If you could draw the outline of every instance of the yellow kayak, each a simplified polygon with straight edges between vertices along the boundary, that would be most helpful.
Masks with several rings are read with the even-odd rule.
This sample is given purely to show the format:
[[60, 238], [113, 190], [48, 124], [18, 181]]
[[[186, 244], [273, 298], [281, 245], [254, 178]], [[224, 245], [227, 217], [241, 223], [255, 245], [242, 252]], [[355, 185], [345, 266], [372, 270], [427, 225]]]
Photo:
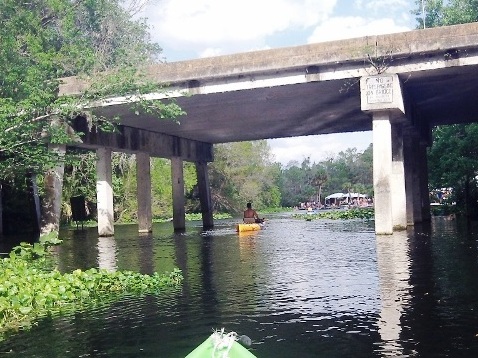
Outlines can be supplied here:
[[262, 226], [261, 224], [255, 223], [238, 223], [240, 224], [236, 224], [236, 230], [237, 232], [241, 232], [256, 231], [261, 230]]

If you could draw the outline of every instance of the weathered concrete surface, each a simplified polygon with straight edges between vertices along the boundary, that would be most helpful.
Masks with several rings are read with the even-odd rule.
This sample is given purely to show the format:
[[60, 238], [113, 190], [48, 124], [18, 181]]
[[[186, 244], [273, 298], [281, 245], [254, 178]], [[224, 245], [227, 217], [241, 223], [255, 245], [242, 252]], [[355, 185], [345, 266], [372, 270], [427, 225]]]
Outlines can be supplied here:
[[[61, 212], [61, 204], [64, 170], [64, 163], [60, 162], [57, 166], [46, 173], [44, 181], [44, 189], [45, 191], [42, 210], [42, 218], [40, 234], [43, 236], [52, 233], [58, 233], [59, 229], [60, 216]], [[64, 155], [66, 148], [65, 146], [50, 145], [51, 150], [57, 151], [60, 155]]]
[[406, 201], [407, 199], [405, 185], [406, 183], [404, 161], [403, 144], [403, 133], [401, 124], [392, 124], [392, 165], [391, 186], [392, 204], [393, 202], [392, 211], [393, 230], [405, 230], [407, 227], [407, 205]]
[[[398, 74], [410, 101], [407, 115], [416, 127], [429, 128], [438, 124], [478, 121], [478, 103], [475, 90], [478, 79], [478, 23], [468, 24], [314, 44], [155, 65], [149, 69], [150, 78], [158, 82], [170, 84], [171, 95], [187, 113], [178, 124], [170, 121], [159, 120], [148, 115], [135, 115], [123, 98], [116, 98], [102, 108], [101, 113], [108, 115], [120, 115], [124, 126], [160, 133], [205, 143], [216, 143], [344, 132], [372, 130], [372, 120], [370, 115], [360, 110], [359, 77], [378, 74], [375, 68], [367, 60], [369, 54], [372, 58], [385, 57], [385, 67], [378, 69], [385, 74]], [[77, 94], [84, 84], [73, 78], [67, 78], [61, 88], [61, 94]], [[164, 94], [152, 94], [150, 98], [165, 98]], [[181, 91], [194, 94], [190, 96], [181, 96]]]
[[173, 157], [171, 160], [171, 174], [172, 180], [173, 202], [173, 226], [176, 231], [181, 231], [185, 230], [185, 203], [183, 161], [177, 157]]
[[393, 233], [393, 220], [392, 181], [392, 133], [390, 119], [390, 114], [387, 112], [374, 112], [373, 117], [373, 174], [374, 194], [375, 228], [376, 233], [385, 235]]
[[138, 208], [137, 212], [138, 218], [138, 231], [141, 233], [147, 233], [152, 232], [152, 199], [151, 190], [150, 157], [147, 153], [136, 153], [137, 189], [137, 204]]
[[114, 236], [114, 218], [113, 199], [112, 176], [111, 149], [106, 148], [99, 148], [97, 151], [97, 198], [98, 232], [99, 236]]
[[213, 208], [211, 195], [211, 191], [208, 173], [207, 162], [196, 162], [197, 183], [198, 187], [202, 218], [203, 226], [204, 229], [209, 229], [214, 226], [213, 219]]
[[89, 131], [87, 121], [80, 117], [75, 119], [73, 126], [74, 130], [84, 133], [81, 138], [83, 142], [76, 142], [75, 145], [82, 148], [93, 149], [104, 146], [110, 148], [114, 151], [130, 153], [138, 153], [145, 152], [152, 156], [167, 158], [178, 157], [186, 161], [213, 161], [213, 150], [211, 144], [182, 138], [152, 131], [132, 127], [120, 126], [117, 132], [105, 132], [93, 130]]

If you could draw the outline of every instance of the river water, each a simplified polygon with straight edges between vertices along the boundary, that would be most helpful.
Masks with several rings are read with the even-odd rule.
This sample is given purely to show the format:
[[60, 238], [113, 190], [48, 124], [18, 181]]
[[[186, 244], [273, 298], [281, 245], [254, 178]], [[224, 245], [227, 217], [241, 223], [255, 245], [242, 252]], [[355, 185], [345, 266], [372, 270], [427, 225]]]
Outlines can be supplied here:
[[58, 250], [58, 264], [62, 271], [94, 267], [139, 271], [145, 273], [170, 271], [176, 266], [182, 270], [185, 280], [180, 288], [165, 291], [161, 296], [126, 297], [114, 303], [65, 317], [41, 320], [29, 331], [16, 334], [0, 343], [0, 357], [183, 357], [209, 336], [214, 328], [248, 335], [252, 340], [251, 352], [259, 357], [478, 357], [478, 269], [477, 230], [455, 222], [433, 217], [431, 225], [388, 236], [375, 236], [373, 221], [298, 220], [283, 214], [270, 217], [265, 230], [246, 235], [235, 233], [233, 220], [218, 221], [214, 230], [203, 232], [200, 222], [190, 222], [185, 233], [174, 234], [171, 223], [155, 224], [152, 235], [138, 236], [136, 225], [116, 226], [114, 238], [98, 238], [96, 228], [61, 232], [64, 242]]

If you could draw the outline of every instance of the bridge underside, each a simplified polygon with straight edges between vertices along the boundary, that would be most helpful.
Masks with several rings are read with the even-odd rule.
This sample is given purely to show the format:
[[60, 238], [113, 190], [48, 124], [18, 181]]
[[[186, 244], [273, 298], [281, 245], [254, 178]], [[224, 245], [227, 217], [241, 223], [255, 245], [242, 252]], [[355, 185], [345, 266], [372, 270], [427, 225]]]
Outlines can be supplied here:
[[[119, 116], [124, 126], [155, 132], [206, 143], [217, 143], [372, 130], [371, 116], [360, 109], [360, 77], [377, 74], [376, 67], [382, 62], [381, 72], [398, 74], [411, 109], [406, 115], [414, 123], [419, 120], [422, 126], [431, 127], [441, 124], [472, 122], [477, 121], [478, 105], [475, 88], [478, 78], [478, 23], [448, 27], [420, 30], [397, 34], [361, 38], [302, 46], [156, 65], [150, 69], [150, 78], [170, 85], [171, 94], [187, 115], [179, 118], [180, 123], [154, 118], [147, 114], [136, 115], [130, 105], [120, 99], [95, 109], [108, 117]], [[84, 84], [73, 78], [67, 78], [61, 88], [62, 95], [79, 92]], [[370, 54], [375, 54], [375, 68], [367, 59]], [[165, 98], [165, 94], [157, 94], [155, 98]]]
[[[179, 123], [158, 119], [147, 114], [135, 115], [130, 104], [126, 103], [96, 109], [100, 114], [112, 117], [119, 115], [124, 126], [212, 144], [242, 141], [373, 130], [370, 115], [361, 111], [359, 78], [348, 78], [331, 81], [309, 82], [216, 93], [196, 94], [189, 97], [174, 98], [181, 108], [188, 114], [179, 118]], [[478, 65], [447, 67], [431, 70], [419, 70], [412, 72], [399, 73], [404, 91], [408, 96], [419, 119], [429, 127], [444, 124], [474, 122], [478, 120], [478, 102], [476, 94], [476, 83], [478, 83]]]
[[[478, 122], [478, 103], [476, 89], [478, 81], [478, 23], [469, 24], [331, 42], [156, 65], [149, 69], [149, 78], [160, 83], [170, 83], [169, 93], [151, 93], [149, 98], [167, 101], [172, 97], [187, 114], [179, 118], [179, 123], [154, 118], [147, 114], [136, 114], [126, 98], [114, 98], [91, 109], [105, 116], [120, 117], [123, 131], [141, 131], [169, 138], [165, 142], [175, 143], [179, 137], [187, 146], [207, 149], [207, 145], [240, 141], [374, 130], [374, 148], [381, 148], [374, 155], [374, 183], [376, 195], [380, 191], [380, 206], [385, 212], [376, 223], [387, 222], [384, 233], [389, 233], [391, 227], [402, 227], [408, 223], [426, 219], [424, 204], [427, 200], [426, 165], [426, 145], [430, 144], [431, 130], [434, 126], [444, 124]], [[398, 107], [382, 107], [367, 103], [370, 99], [360, 80], [375, 75], [389, 75], [399, 87], [385, 102], [401, 103]], [[66, 95], [79, 93], [87, 85], [74, 78], [66, 78], [59, 92]], [[167, 149], [160, 153], [166, 157], [203, 162], [213, 160], [207, 156], [185, 155]], [[402, 197], [407, 197], [406, 204], [393, 197], [392, 192], [400, 192]], [[102, 143], [86, 140], [84, 144], [99, 148]], [[389, 209], [407, 205], [406, 215], [401, 210]], [[124, 147], [125, 151], [142, 151], [147, 150]], [[416, 199], [422, 204], [409, 204]], [[421, 188], [415, 192], [410, 188]]]

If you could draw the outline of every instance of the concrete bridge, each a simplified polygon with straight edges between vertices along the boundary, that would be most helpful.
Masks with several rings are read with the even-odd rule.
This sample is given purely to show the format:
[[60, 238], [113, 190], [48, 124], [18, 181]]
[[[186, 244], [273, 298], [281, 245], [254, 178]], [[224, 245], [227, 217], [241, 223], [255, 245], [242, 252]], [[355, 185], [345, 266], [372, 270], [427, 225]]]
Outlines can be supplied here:
[[[182, 166], [183, 160], [196, 162], [204, 227], [213, 227], [212, 209], [206, 164], [213, 160], [212, 145], [217, 143], [373, 130], [373, 169], [375, 200], [375, 226], [377, 234], [390, 234], [415, 223], [428, 220], [430, 215], [428, 192], [426, 149], [431, 143], [431, 129], [437, 125], [478, 121], [478, 23], [352, 39], [155, 65], [149, 69], [149, 79], [169, 85], [169, 96], [174, 97], [187, 115], [179, 118], [180, 124], [134, 113], [126, 98], [115, 98], [95, 109], [99, 114], [121, 117], [120, 135], [87, 133], [79, 146], [98, 149], [98, 222], [99, 235], [113, 235], [113, 195], [111, 187], [111, 150], [137, 153], [138, 179], [138, 214], [140, 231], [151, 231], [151, 182], [149, 176], [149, 156], [163, 157], [172, 159], [174, 228], [179, 230], [185, 228]], [[66, 78], [59, 91], [63, 95], [79, 93], [86, 85], [75, 78]], [[151, 93], [149, 98], [166, 99], [165, 93]], [[60, 185], [57, 175], [50, 183], [53, 191]], [[80, 117], [75, 124], [78, 130], [84, 128], [85, 122]]]

